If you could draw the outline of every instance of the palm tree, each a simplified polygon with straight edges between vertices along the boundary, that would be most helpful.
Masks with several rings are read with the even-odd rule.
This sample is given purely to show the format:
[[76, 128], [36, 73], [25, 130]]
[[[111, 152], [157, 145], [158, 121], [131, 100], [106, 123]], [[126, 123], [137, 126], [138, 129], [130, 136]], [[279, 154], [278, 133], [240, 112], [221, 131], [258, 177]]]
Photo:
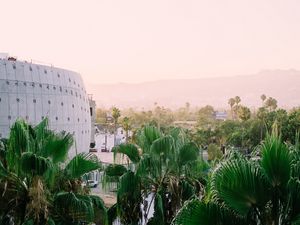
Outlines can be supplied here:
[[264, 103], [266, 99], [267, 98], [265, 94], [262, 94], [260, 97], [262, 101], [262, 106], [264, 106]]
[[112, 110], [112, 116], [114, 120], [114, 147], [116, 144], [116, 138], [117, 128], [118, 120], [121, 115], [120, 111], [117, 107], [113, 107]]
[[[122, 223], [127, 224], [136, 224], [141, 220], [149, 224], [170, 224], [172, 219], [179, 208], [182, 206], [183, 202], [195, 195], [199, 196], [202, 192], [203, 172], [204, 165], [199, 153], [199, 149], [194, 143], [189, 141], [181, 129], [173, 129], [167, 134], [163, 134], [156, 128], [152, 126], [146, 126], [138, 132], [138, 145], [130, 144], [122, 144], [114, 148], [114, 153], [126, 155], [130, 161], [127, 165], [127, 172], [120, 174], [119, 183], [119, 187], [117, 192], [118, 200], [115, 206]], [[144, 204], [144, 210], [140, 211], [140, 206], [147, 197], [150, 199], [148, 203]], [[154, 216], [149, 220], [148, 215], [151, 207], [154, 207]]]
[[174, 221], [174, 224], [188, 225], [199, 224], [203, 225], [214, 224], [257, 224], [276, 225], [281, 224], [285, 225], [292, 224], [299, 224], [300, 213], [299, 200], [300, 180], [299, 176], [300, 166], [299, 162], [300, 158], [299, 149], [299, 145], [291, 147], [281, 141], [280, 137], [274, 134], [267, 137], [263, 144], [259, 147], [259, 151], [255, 157], [248, 159], [244, 156], [236, 153], [232, 154], [226, 159], [218, 165], [212, 173], [211, 177], [209, 194], [205, 198], [201, 199], [196, 198], [186, 204], [181, 210]]
[[125, 136], [126, 140], [126, 144], [128, 141], [129, 132], [131, 129], [131, 123], [129, 118], [128, 117], [124, 117], [122, 121], [122, 128], [124, 129], [126, 137]]
[[228, 103], [230, 106], [231, 113], [232, 119], [234, 118], [233, 113], [233, 107], [235, 103], [236, 103], [235, 98], [230, 98], [228, 101]]
[[[34, 127], [21, 120], [16, 122], [12, 127], [6, 145], [4, 152], [4, 156], [0, 163], [0, 191], [2, 195], [0, 199], [0, 218], [1, 224], [6, 224], [10, 221], [14, 224], [70, 224], [71, 220], [73, 225], [81, 221], [92, 222], [96, 211], [100, 211], [105, 212], [102, 200], [98, 197], [85, 194], [80, 184], [81, 176], [86, 173], [100, 168], [99, 161], [88, 154], [83, 153], [76, 156], [70, 161], [66, 163], [68, 152], [73, 143], [73, 138], [70, 134], [64, 133], [55, 133], [48, 129], [48, 120], [44, 119], [41, 123]], [[62, 221], [69, 221], [65, 223]]]

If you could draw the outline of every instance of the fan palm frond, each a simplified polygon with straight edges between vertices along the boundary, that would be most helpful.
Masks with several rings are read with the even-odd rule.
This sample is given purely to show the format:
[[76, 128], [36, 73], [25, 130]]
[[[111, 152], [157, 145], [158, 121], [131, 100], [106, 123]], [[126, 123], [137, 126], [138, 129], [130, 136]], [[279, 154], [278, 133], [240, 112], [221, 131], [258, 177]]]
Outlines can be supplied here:
[[236, 225], [243, 224], [243, 219], [237, 216], [229, 210], [224, 208], [219, 205], [215, 203], [210, 202], [206, 203], [201, 201], [197, 199], [193, 199], [185, 204], [182, 209], [178, 213], [173, 222], [174, 225], [213, 225], [211, 224], [218, 225]]
[[283, 143], [280, 138], [273, 135], [267, 137], [261, 147], [262, 154], [261, 165], [266, 176], [270, 182], [273, 187], [281, 187], [285, 188], [287, 184], [290, 177], [291, 167], [291, 162], [292, 160], [289, 151], [288, 146]]
[[246, 160], [241, 159], [239, 160], [231, 160], [221, 164], [219, 168], [213, 173], [212, 178], [212, 187], [215, 192], [216, 197], [224, 201], [227, 205], [233, 209], [242, 216], [246, 216], [251, 209], [256, 208], [263, 208], [269, 199], [270, 193], [268, 186], [268, 183], [259, 167], [250, 162]]
[[66, 165], [65, 170], [66, 174], [71, 178], [79, 178], [85, 174], [95, 170], [97, 170], [101, 168], [101, 165], [96, 156], [90, 153], [81, 153], [72, 158], [72, 160]]
[[138, 163], [140, 159], [140, 157], [138, 149], [134, 144], [122, 144], [118, 145], [113, 148], [114, 156], [115, 159], [117, 154], [121, 154], [125, 155], [129, 158], [131, 162], [136, 163]]

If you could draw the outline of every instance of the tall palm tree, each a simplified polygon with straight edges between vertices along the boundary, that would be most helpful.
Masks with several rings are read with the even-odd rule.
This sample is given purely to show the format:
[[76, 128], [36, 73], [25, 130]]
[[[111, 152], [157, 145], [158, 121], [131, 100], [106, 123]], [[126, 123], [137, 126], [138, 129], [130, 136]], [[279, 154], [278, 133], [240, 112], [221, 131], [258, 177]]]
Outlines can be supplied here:
[[299, 192], [300, 188], [300, 166], [299, 162], [300, 158], [299, 149], [299, 145], [291, 147], [281, 141], [280, 137], [274, 135], [270, 135], [259, 148], [259, 152], [255, 157], [248, 159], [244, 156], [239, 154], [233, 154], [224, 161], [219, 164], [212, 174], [209, 194], [203, 199], [195, 199], [186, 204], [181, 210], [174, 221], [174, 224], [188, 225], [199, 224], [253, 224], [278, 225], [299, 224], [300, 212], [299, 202], [300, 198]]
[[96, 196], [91, 196], [83, 193], [80, 183], [81, 176], [86, 173], [100, 168], [99, 162], [89, 154], [80, 154], [67, 163], [66, 161], [69, 150], [73, 143], [73, 138], [70, 134], [64, 133], [55, 133], [48, 129], [48, 120], [44, 119], [41, 123], [34, 127], [21, 120], [16, 122], [12, 127], [9, 135], [4, 152], [4, 156], [0, 163], [0, 191], [2, 195], [0, 199], [0, 218], [1, 224], [43, 224], [67, 224], [62, 221], [74, 224], [83, 221], [92, 222], [94, 218], [95, 212], [94, 208], [98, 208], [104, 212], [104, 208], [101, 199]]
[[132, 127], [131, 128], [131, 123], [129, 118], [128, 117], [124, 117], [122, 121], [122, 128], [123, 128], [125, 132], [126, 144], [128, 141], [129, 135], [129, 131], [130, 131]]
[[231, 115], [232, 119], [234, 118], [233, 113], [233, 107], [235, 104], [236, 103], [235, 98], [230, 98], [228, 101], [228, 103], [230, 106]]
[[116, 138], [117, 128], [118, 120], [121, 115], [121, 114], [120, 110], [116, 107], [113, 107], [112, 110], [112, 116], [114, 120], [114, 147], [116, 144]]
[[[146, 126], [138, 132], [138, 145], [130, 144], [122, 144], [114, 148], [114, 153], [126, 155], [131, 163], [127, 165], [127, 172], [121, 174], [117, 171], [121, 176], [118, 191], [118, 200], [116, 205], [117, 211], [122, 223], [127, 224], [136, 224], [142, 219], [145, 223], [152, 224], [170, 224], [173, 217], [179, 208], [182, 206], [183, 202], [195, 195], [199, 195], [203, 191], [202, 187], [203, 177], [202, 171], [203, 162], [200, 156], [198, 147], [187, 139], [184, 133], [181, 129], [173, 129], [170, 133], [166, 134], [161, 133], [158, 129], [152, 126]], [[140, 207], [146, 197], [150, 198], [148, 204], [144, 204], [144, 210], [140, 211]], [[154, 209], [154, 216], [149, 220], [149, 211], [152, 206]]]
[[264, 105], [264, 103], [266, 99], [267, 98], [265, 94], [262, 94], [260, 97], [262, 101], [262, 108]]

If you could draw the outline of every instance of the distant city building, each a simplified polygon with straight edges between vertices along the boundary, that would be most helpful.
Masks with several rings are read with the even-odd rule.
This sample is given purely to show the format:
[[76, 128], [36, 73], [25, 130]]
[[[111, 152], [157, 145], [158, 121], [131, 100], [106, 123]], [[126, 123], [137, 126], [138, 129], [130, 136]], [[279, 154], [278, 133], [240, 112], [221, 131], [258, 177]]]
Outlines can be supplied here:
[[49, 118], [49, 128], [56, 131], [64, 131], [69, 132], [74, 135], [75, 143], [70, 154], [74, 156], [76, 152], [88, 152], [91, 138], [91, 115], [89, 101], [81, 76], [77, 73], [67, 70], [49, 66], [19, 61], [2, 53], [0, 56], [0, 138], [7, 138], [9, 134], [9, 129], [18, 118], [22, 118], [32, 124], [36, 124], [45, 118]]
[[228, 115], [227, 116], [227, 112], [225, 111], [220, 111], [222, 112], [216, 111], [215, 114], [215, 119], [218, 120], [226, 120]]

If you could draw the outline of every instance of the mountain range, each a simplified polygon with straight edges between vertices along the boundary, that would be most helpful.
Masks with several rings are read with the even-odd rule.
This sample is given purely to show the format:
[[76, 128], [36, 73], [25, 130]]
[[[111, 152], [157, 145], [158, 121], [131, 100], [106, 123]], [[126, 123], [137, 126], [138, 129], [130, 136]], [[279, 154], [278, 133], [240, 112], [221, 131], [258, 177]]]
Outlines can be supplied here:
[[296, 107], [300, 106], [300, 71], [291, 69], [292, 70], [264, 70], [256, 74], [225, 77], [204, 78], [194, 79], [166, 80], [162, 80], [132, 84], [127, 83], [109, 84], [93, 84], [87, 86], [88, 93], [92, 93], [98, 107], [107, 107], [116, 106], [122, 108], [126, 108], [130, 107], [140, 109], [145, 109], [153, 107], [154, 103], [171, 108], [177, 108], [185, 105], [188, 101], [192, 107], [195, 106], [200, 107], [208, 104], [218, 108], [228, 108], [228, 98], [236, 96], [240, 96], [242, 100], [241, 104], [251, 107], [259, 107], [262, 103], [260, 97], [263, 93], [268, 97], [270, 96], [278, 100], [278, 106], [286, 108]]

